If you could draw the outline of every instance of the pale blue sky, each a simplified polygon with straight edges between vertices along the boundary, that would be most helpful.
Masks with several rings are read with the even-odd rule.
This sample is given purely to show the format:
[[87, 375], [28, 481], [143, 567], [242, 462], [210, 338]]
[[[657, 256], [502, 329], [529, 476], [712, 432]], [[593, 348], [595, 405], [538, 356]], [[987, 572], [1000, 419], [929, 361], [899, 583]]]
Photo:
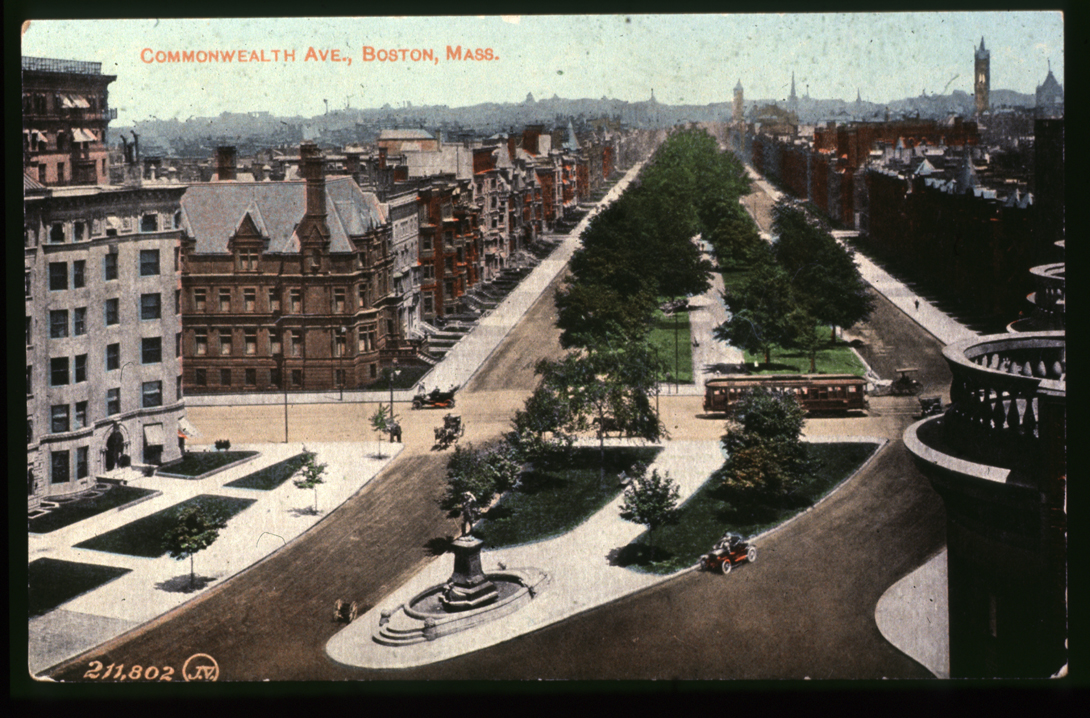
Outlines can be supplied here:
[[[866, 101], [882, 102], [955, 88], [972, 93], [973, 51], [983, 35], [991, 56], [991, 87], [1032, 93], [1045, 76], [1049, 59], [1059, 82], [1064, 83], [1063, 15], [1031, 12], [772, 15], [629, 15], [485, 17], [160, 20], [54, 20], [33, 22], [23, 35], [23, 55], [103, 62], [103, 72], [119, 77], [109, 88], [120, 126], [154, 116], [162, 119], [217, 115], [224, 111], [268, 110], [276, 114], [312, 116], [323, 112], [326, 98], [331, 108], [365, 107], [435, 104], [462, 106], [486, 101], [513, 102], [532, 92], [536, 98], [612, 97], [630, 101], [647, 100], [653, 88], [658, 100], [673, 104], [729, 101], [740, 78], [747, 98], [786, 98], [793, 70], [799, 95], [854, 100], [857, 87]], [[208, 50], [296, 50], [295, 62], [175, 64], [141, 62], [143, 49], [155, 51]], [[362, 62], [363, 45], [379, 48], [432, 48], [438, 62]], [[446, 61], [446, 45], [490, 47], [500, 59], [489, 62]], [[303, 59], [309, 47], [340, 50], [352, 63], [308, 62]]]

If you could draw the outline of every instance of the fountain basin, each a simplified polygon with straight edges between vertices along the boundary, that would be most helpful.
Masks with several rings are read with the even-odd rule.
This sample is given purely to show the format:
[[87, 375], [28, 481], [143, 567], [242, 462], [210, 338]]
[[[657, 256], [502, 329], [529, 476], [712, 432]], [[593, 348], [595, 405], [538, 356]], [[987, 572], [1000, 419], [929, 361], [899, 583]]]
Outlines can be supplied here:
[[383, 610], [378, 629], [371, 638], [377, 643], [389, 646], [411, 645], [467, 630], [509, 615], [527, 604], [548, 585], [549, 577], [545, 572], [532, 568], [502, 570], [485, 574], [485, 578], [496, 588], [496, 598], [487, 604], [455, 611], [444, 608], [443, 596], [450, 584], [435, 585], [416, 595], [406, 604], [402, 604], [391, 610]]

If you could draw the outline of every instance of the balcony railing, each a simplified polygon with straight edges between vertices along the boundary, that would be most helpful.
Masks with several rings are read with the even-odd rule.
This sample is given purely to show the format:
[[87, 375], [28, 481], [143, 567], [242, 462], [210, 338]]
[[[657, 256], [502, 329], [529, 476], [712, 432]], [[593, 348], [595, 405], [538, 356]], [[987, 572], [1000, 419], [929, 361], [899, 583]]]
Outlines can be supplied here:
[[1065, 396], [1066, 358], [1063, 332], [1040, 332], [1036, 333], [992, 335], [959, 342], [945, 347], [944, 354], [953, 374], [950, 407], [942, 417], [918, 424], [906, 433], [906, 443], [912, 448], [908, 433], [940, 455], [949, 455], [950, 459], [1023, 472], [1033, 471], [1043, 452], [1043, 442], [1039, 431], [1042, 420], [1040, 401], [1043, 395]]

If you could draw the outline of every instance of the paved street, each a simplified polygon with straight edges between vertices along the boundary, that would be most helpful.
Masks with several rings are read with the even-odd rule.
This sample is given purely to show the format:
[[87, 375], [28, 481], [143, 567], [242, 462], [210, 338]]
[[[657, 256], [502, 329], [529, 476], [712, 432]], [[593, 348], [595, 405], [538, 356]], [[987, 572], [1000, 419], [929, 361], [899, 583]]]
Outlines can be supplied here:
[[[805, 431], [810, 436], [868, 435], [889, 437], [890, 442], [868, 467], [824, 503], [762, 541], [762, 561], [727, 578], [692, 572], [514, 640], [440, 663], [391, 673], [339, 666], [323, 653], [327, 642], [342, 626], [329, 620], [333, 603], [338, 598], [359, 600], [366, 612], [434, 561], [436, 547], [456, 532], [456, 521], [438, 509], [447, 454], [430, 451], [433, 429], [443, 412], [412, 411], [403, 403], [396, 407], [405, 427], [405, 450], [397, 460], [316, 527], [249, 570], [158, 619], [58, 668], [53, 677], [79, 681], [89, 662], [179, 666], [198, 651], [217, 657], [221, 680], [286, 680], [396, 678], [631, 678], [927, 677], [929, 672], [885, 641], [875, 624], [874, 611], [882, 592], [941, 550], [945, 542], [942, 503], [912, 465], [899, 439], [918, 406], [913, 398], [872, 398], [871, 417], [809, 420]], [[465, 440], [479, 442], [498, 437], [536, 381], [531, 368], [539, 357], [560, 355], [552, 296], [555, 283], [540, 297], [459, 394], [458, 408], [468, 427]], [[945, 386], [950, 381], [936, 341], [889, 302], [881, 298], [874, 318], [857, 331], [865, 341], [859, 352], [884, 377], [905, 362], [918, 367], [924, 385]], [[314, 441], [373, 441], [366, 419], [375, 407], [358, 403], [292, 405], [289, 410], [290, 431]], [[191, 409], [191, 417], [207, 436], [230, 435], [237, 444], [283, 440], [283, 406], [248, 406], [244, 425], [230, 407], [209, 406]], [[722, 432], [722, 420], [701, 417], [698, 395], [662, 396], [659, 402], [672, 439], [716, 440]]]

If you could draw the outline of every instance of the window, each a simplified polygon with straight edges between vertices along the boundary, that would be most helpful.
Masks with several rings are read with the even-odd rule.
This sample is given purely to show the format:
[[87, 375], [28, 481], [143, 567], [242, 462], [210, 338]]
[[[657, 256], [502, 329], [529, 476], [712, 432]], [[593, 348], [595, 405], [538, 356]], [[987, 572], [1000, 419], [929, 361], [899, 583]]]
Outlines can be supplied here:
[[142, 232], [154, 232], [158, 230], [158, 218], [157, 214], [146, 214], [141, 217], [140, 230]]
[[76, 479], [86, 478], [89, 474], [88, 459], [89, 452], [86, 446], [76, 448]]
[[175, 348], [174, 357], [181, 357], [182, 353], [181, 342], [182, 336], [180, 331], [175, 334]]
[[334, 288], [334, 312], [341, 313], [346, 312], [346, 290], [343, 288]]
[[49, 235], [50, 243], [64, 243], [65, 241], [64, 225], [60, 223], [56, 223], [51, 226]]
[[79, 241], [84, 240], [87, 236], [87, 226], [85, 222], [81, 221], [75, 221], [73, 225], [73, 230], [74, 240]]
[[118, 280], [118, 255], [113, 253], [104, 255], [103, 259], [104, 275], [104, 280], [107, 281]]
[[69, 407], [66, 403], [61, 405], [53, 405], [51, 408], [51, 433], [60, 433], [69, 431], [70, 427], [69, 420]]
[[69, 450], [64, 450], [60, 451], [51, 451], [51, 472], [50, 477], [51, 483], [65, 483], [69, 481]]
[[337, 369], [335, 372], [335, 380], [336, 386], [343, 388], [345, 385], [346, 379], [346, 375], [345, 370], [341, 369]]
[[[176, 273], [178, 272], [180, 263], [180, 247], [175, 247], [173, 253], [173, 258], [172, 271]], [[177, 227], [177, 225], [174, 226]]]
[[117, 343], [106, 345], [106, 371], [117, 370], [120, 366], [120, 344]]
[[359, 300], [359, 308], [362, 309], [366, 308], [369, 304], [369, 292], [367, 284], [362, 284], [358, 286]]
[[206, 311], [207, 293], [205, 289], [193, 289], [193, 295], [194, 307], [195, 311], [200, 312]]
[[176, 315], [181, 314], [181, 307], [180, 300], [181, 290], [175, 290], [174, 299], [174, 314]]
[[50, 338], [64, 338], [68, 336], [68, 314], [67, 310], [50, 310]]
[[75, 404], [74, 421], [74, 427], [77, 429], [86, 427], [88, 424], [88, 418], [87, 414], [88, 406], [88, 401], [80, 401]]
[[51, 262], [49, 265], [49, 285], [51, 291], [66, 290], [68, 287], [68, 268], [66, 262]]
[[291, 331], [291, 356], [298, 357], [302, 355], [302, 335], [301, 331]]
[[244, 336], [244, 350], [246, 355], [252, 356], [257, 354], [257, 333], [256, 329], [246, 329]]
[[219, 312], [229, 312], [231, 309], [231, 294], [229, 288], [221, 288], [219, 291]]
[[300, 313], [302, 310], [302, 293], [300, 289], [292, 289], [290, 293], [291, 313]]
[[87, 381], [87, 354], [75, 355], [74, 366], [74, 383], [79, 383]]
[[291, 373], [292, 385], [296, 387], [302, 387], [302, 373], [301, 369], [293, 369]]
[[105, 323], [107, 326], [119, 324], [119, 299], [115, 298], [106, 300], [105, 305]]
[[73, 314], [73, 336], [81, 336], [87, 333], [86, 319], [87, 307], [75, 308]]
[[24, 279], [25, 299], [32, 299], [32, 280], [30, 271], [24, 271]]
[[245, 386], [256, 386], [256, 368], [246, 368], [245, 371]]
[[55, 358], [51, 359], [51, 385], [56, 386], [67, 385], [69, 382], [69, 361], [66, 356], [61, 358]]
[[106, 397], [106, 412], [107, 416], [118, 414], [121, 410], [120, 388], [112, 388], [107, 390]]
[[238, 254], [238, 266], [241, 271], [256, 271], [258, 268], [258, 256], [257, 252], [243, 251]]
[[220, 384], [223, 386], [231, 386], [231, 369], [220, 369]]
[[140, 276], [150, 276], [159, 275], [159, 250], [140, 250]]
[[268, 291], [269, 312], [280, 312], [280, 298], [277, 289], [271, 287]]
[[142, 364], [149, 364], [160, 363], [162, 359], [162, 354], [161, 337], [149, 337], [141, 339], [142, 359]]
[[29, 346], [33, 344], [32, 337], [33, 339], [33, 318], [29, 316], [25, 316], [25, 331], [26, 345]]
[[231, 329], [222, 328], [218, 330], [220, 346], [220, 355], [230, 355], [232, 350], [231, 343]]
[[162, 405], [162, 380], [156, 380], [158, 381], [142, 382], [142, 408], [158, 407]]
[[196, 353], [197, 356], [204, 356], [208, 354], [208, 343], [207, 330], [203, 329], [196, 329], [194, 333]]
[[426, 252], [430, 252], [433, 247], [432, 237], [429, 235], [422, 235], [420, 239], [421, 243], [421, 250]]
[[282, 348], [281, 335], [277, 332], [271, 329], [269, 333], [270, 349], [270, 353], [273, 355], [280, 355], [282, 352]]
[[334, 357], [344, 357], [346, 354], [346, 337], [343, 331], [335, 333], [334, 341]]
[[33, 420], [31, 417], [27, 417], [27, 422], [26, 437], [27, 445], [33, 442], [34, 433], [33, 430]]
[[281, 386], [281, 374], [279, 368], [272, 368], [269, 373], [270, 379], [270, 384], [277, 387]]
[[202, 368], [203, 369], [195, 369], [195, 384], [198, 386], [207, 386], [207, 370]]
[[141, 294], [141, 320], [156, 320], [161, 318], [161, 294], [157, 293]]
[[86, 265], [86, 261], [82, 260], [77, 260], [73, 262], [72, 277], [72, 284], [73, 288], [83, 288], [85, 285]]
[[243, 289], [244, 299], [244, 308], [246, 312], [254, 312], [256, 309], [256, 289], [251, 288]]
[[32, 366], [26, 366], [26, 394], [28, 397], [32, 395], [32, 382], [33, 370]]

